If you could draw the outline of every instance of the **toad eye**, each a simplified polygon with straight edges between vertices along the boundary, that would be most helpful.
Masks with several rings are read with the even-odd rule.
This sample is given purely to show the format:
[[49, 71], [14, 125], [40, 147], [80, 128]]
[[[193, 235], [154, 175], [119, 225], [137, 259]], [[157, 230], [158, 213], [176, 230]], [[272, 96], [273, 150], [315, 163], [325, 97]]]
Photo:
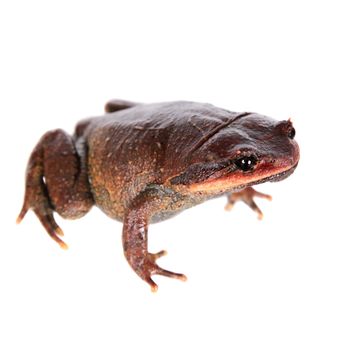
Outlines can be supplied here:
[[235, 159], [235, 164], [238, 168], [244, 172], [251, 171], [255, 166], [257, 162], [257, 158], [254, 156], [246, 156], [239, 158], [236, 161]]

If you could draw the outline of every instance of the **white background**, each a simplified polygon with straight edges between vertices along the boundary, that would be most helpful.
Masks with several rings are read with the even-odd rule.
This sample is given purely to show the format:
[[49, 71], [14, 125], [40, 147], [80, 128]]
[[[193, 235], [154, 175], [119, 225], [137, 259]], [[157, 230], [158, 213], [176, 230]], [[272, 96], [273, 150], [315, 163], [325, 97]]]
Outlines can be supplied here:
[[[350, 245], [348, 212], [350, 88], [349, 15], [346, 1], [101, 1], [5, 1], [0, 4], [0, 26], [1, 46], [0, 61], [1, 171], [0, 282], [0, 349], [180, 349], [198, 348], [233, 349], [350, 349]], [[71, 132], [79, 119], [102, 113], [104, 103], [111, 98], [121, 98], [144, 102], [152, 102], [183, 99], [207, 102], [236, 111], [255, 111], [279, 119], [293, 118], [301, 151], [301, 161], [296, 173], [284, 182], [262, 185], [258, 188], [274, 196], [273, 202], [258, 201], [266, 215], [263, 221], [258, 221], [255, 214], [241, 203], [230, 213], [224, 212], [225, 198], [213, 200], [150, 228], [150, 251], [167, 249], [170, 254], [159, 261], [161, 266], [188, 275], [187, 283], [156, 276], [159, 290], [155, 295], [130, 269], [123, 256], [121, 241], [122, 224], [112, 221], [96, 208], [79, 221], [58, 220], [70, 249], [64, 252], [50, 239], [31, 212], [18, 227], [14, 222], [22, 204], [25, 166], [30, 152], [44, 131], [59, 127]]]

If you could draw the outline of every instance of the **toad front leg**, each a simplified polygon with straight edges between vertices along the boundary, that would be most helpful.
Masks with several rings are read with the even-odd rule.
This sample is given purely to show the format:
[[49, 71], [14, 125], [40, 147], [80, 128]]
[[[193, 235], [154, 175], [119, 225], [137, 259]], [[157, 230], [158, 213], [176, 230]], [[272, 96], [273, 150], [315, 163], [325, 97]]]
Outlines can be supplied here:
[[184, 281], [187, 279], [185, 275], [169, 271], [162, 268], [156, 264], [156, 260], [166, 254], [165, 250], [154, 254], [148, 252], [148, 225], [150, 217], [154, 215], [155, 207], [160, 201], [160, 199], [155, 191], [145, 191], [135, 198], [125, 215], [123, 226], [123, 246], [126, 259], [137, 275], [150, 285], [153, 292], [157, 291], [158, 287], [156, 283], [152, 280], [151, 276], [156, 274], [178, 279]]
[[263, 214], [261, 210], [255, 202], [253, 198], [255, 197], [262, 198], [270, 200], [272, 200], [272, 196], [257, 191], [251, 187], [248, 187], [243, 190], [242, 191], [230, 193], [228, 196], [228, 202], [225, 207], [227, 211], [231, 210], [235, 203], [240, 200], [244, 202], [246, 204], [254, 211], [259, 214], [258, 215], [258, 219], [262, 219], [263, 218]]

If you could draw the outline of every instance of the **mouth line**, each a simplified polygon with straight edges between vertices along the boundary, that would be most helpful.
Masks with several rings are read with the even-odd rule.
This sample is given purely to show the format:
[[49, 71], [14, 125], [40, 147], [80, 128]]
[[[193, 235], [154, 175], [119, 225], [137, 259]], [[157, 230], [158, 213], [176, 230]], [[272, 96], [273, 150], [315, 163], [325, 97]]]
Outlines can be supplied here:
[[273, 182], [277, 182], [282, 180], [286, 178], [292, 174], [295, 170], [298, 164], [298, 162], [290, 168], [286, 170], [281, 172], [281, 173], [276, 174], [269, 177], [268, 177], [267, 181]]
[[220, 195], [227, 192], [237, 192], [244, 189], [244, 188], [249, 187], [263, 183], [268, 182], [275, 182], [280, 181], [286, 178], [293, 173], [299, 163], [295, 163], [291, 167], [274, 174], [263, 177], [259, 179], [253, 179], [249, 182], [244, 182], [239, 183], [234, 186], [231, 181], [229, 175], [223, 179], [224, 178], [214, 179], [211, 181], [203, 183], [197, 183], [190, 185], [190, 189], [195, 192], [202, 191], [216, 195]]
[[278, 182], [283, 180], [290, 176], [295, 170], [298, 164], [298, 162], [291, 167], [290, 168], [283, 171], [266, 177], [249, 183], [242, 186], [243, 187], [251, 186], [266, 182]]

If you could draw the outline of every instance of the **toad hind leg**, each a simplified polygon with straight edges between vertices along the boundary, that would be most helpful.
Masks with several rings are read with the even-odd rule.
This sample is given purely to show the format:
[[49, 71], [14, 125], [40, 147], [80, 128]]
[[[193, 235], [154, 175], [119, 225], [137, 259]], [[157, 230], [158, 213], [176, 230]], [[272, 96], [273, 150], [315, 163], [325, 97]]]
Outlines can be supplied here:
[[166, 255], [166, 251], [161, 251], [154, 254], [148, 252], [148, 234], [149, 206], [152, 199], [145, 195], [137, 198], [133, 203], [132, 207], [127, 212], [124, 218], [123, 229], [123, 242], [124, 254], [129, 264], [139, 277], [149, 284], [153, 292], [156, 292], [158, 288], [157, 284], [152, 280], [151, 276], [156, 274], [178, 279], [184, 281], [187, 279], [185, 275], [169, 271], [162, 268], [156, 264], [156, 260], [162, 256]]
[[17, 219], [17, 223], [20, 223], [29, 209], [32, 209], [48, 233], [62, 248], [66, 249], [67, 245], [58, 236], [63, 236], [63, 232], [57, 224], [53, 216], [54, 210], [63, 217], [72, 219], [80, 217], [87, 213], [93, 204], [93, 200], [90, 193], [86, 169], [83, 161], [85, 156], [82, 145], [78, 153], [72, 137], [67, 134], [62, 130], [55, 130], [47, 133], [42, 137], [34, 149], [29, 159], [27, 167], [26, 176], [25, 195], [23, 207]]
[[238, 192], [229, 193], [228, 198], [228, 202], [225, 207], [226, 210], [231, 210], [235, 203], [240, 200], [244, 202], [246, 204], [254, 211], [258, 213], [258, 219], [262, 219], [263, 218], [263, 214], [261, 210], [255, 202], [253, 198], [255, 197], [264, 198], [269, 200], [273, 200], [271, 196], [257, 191], [251, 187], [248, 187], [243, 190]]

